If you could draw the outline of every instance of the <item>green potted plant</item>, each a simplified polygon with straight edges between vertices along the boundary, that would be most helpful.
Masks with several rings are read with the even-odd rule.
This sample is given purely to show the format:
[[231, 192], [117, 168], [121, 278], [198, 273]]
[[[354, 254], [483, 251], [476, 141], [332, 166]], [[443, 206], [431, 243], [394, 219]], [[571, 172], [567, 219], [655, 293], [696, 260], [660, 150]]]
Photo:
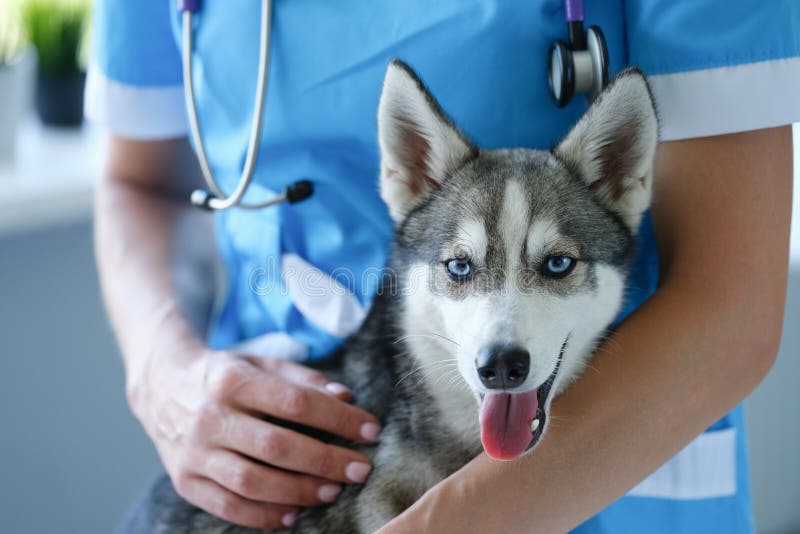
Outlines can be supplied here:
[[68, 126], [81, 124], [83, 119], [83, 94], [85, 82], [85, 66], [82, 60], [84, 43], [91, 6], [89, 0], [24, 0], [21, 7], [23, 25], [28, 40], [35, 49], [38, 57], [37, 67], [36, 108], [42, 120], [45, 124]]
[[9, 161], [13, 158], [16, 142], [16, 134], [26, 101], [27, 91], [26, 83], [30, 80], [30, 63], [29, 54], [25, 53], [22, 34], [18, 17], [18, 12], [12, 6], [0, 4], [0, 162]]

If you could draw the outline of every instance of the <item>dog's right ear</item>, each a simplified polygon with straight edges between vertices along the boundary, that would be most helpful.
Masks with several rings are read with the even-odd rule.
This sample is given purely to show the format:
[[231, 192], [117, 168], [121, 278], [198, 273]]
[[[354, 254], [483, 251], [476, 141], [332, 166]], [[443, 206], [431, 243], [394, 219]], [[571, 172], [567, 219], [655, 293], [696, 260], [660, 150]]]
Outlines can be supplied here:
[[395, 59], [389, 65], [386, 73], [378, 111], [378, 134], [381, 156], [380, 186], [382, 199], [386, 202], [392, 217], [398, 224], [412, 209], [443, 182], [451, 173], [477, 154], [477, 149], [458, 129], [446, 115], [415, 73], [404, 63]]

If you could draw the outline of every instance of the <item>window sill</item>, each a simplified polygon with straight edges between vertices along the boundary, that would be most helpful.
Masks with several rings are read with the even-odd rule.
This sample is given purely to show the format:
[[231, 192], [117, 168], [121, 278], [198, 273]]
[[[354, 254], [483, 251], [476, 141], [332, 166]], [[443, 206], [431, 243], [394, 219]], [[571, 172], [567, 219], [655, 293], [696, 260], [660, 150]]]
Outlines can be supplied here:
[[101, 131], [86, 124], [80, 128], [57, 128], [44, 126], [35, 116], [31, 115], [23, 120], [16, 135], [17, 145], [13, 161], [0, 161], [0, 235], [58, 225], [91, 218], [92, 211], [94, 182], [100, 175], [106, 143]]

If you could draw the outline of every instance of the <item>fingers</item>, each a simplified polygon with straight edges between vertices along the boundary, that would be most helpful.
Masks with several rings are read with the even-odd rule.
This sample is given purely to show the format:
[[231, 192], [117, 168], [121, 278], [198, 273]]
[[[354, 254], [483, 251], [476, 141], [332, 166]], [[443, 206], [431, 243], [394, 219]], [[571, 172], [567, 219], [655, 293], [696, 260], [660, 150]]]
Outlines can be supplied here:
[[293, 362], [274, 358], [265, 358], [253, 357], [249, 360], [259, 367], [270, 372], [279, 374], [285, 378], [299, 385], [306, 385], [314, 387], [320, 390], [333, 395], [342, 400], [348, 400], [352, 399], [352, 393], [346, 385], [332, 381], [321, 372]]
[[294, 507], [255, 502], [242, 497], [226, 489], [212, 480], [199, 477], [188, 477], [176, 481], [175, 486], [176, 490], [183, 498], [215, 516], [236, 524], [247, 527], [266, 529], [274, 529], [291, 526], [295, 521], [298, 509]]
[[264, 466], [231, 451], [220, 449], [209, 454], [201, 470], [201, 474], [213, 480], [223, 487], [250, 501], [299, 506], [313, 506], [333, 502], [342, 490], [342, 485], [308, 476], [285, 472], [268, 466]]
[[331, 383], [322, 373], [291, 362], [243, 357], [229, 352], [223, 352], [192, 367], [196, 381], [187, 383], [190, 387], [177, 390], [185, 393], [176, 404], [170, 396], [158, 407], [166, 413], [178, 412], [183, 423], [169, 435], [156, 435], [156, 445], [179, 494], [190, 502], [223, 519], [248, 527], [273, 529], [292, 525], [299, 507], [333, 502], [343, 489], [342, 483], [364, 482], [371, 468], [368, 459], [357, 452], [320, 442], [302, 434], [262, 420], [259, 416], [264, 415], [318, 429], [355, 441], [376, 441], [381, 428], [374, 416], [345, 402], [351, 396], [348, 389]]
[[376, 442], [380, 431], [379, 422], [373, 415], [313, 388], [302, 386], [286, 380], [279, 376], [266, 373], [249, 373], [237, 365], [230, 365], [219, 368], [218, 374], [207, 380], [213, 399], [224, 404], [234, 404], [242, 408], [322, 430], [358, 442]]
[[[245, 414], [238, 413], [229, 415], [226, 425], [226, 432], [217, 437], [222, 441], [220, 445], [260, 461], [280, 468], [323, 478], [328, 480], [349, 483], [364, 483], [371, 469], [369, 458], [359, 453], [345, 448], [323, 443], [303, 434], [269, 423]], [[301, 504], [301, 501], [292, 500], [287, 502]], [[318, 486], [316, 482], [312, 485]]]

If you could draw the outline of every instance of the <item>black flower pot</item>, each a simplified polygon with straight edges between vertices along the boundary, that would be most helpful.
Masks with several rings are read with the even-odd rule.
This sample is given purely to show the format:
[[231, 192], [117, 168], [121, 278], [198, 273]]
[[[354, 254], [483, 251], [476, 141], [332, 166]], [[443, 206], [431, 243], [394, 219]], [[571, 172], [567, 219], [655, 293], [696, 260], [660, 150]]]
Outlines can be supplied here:
[[83, 118], [83, 98], [85, 82], [85, 73], [54, 74], [39, 72], [37, 77], [36, 94], [36, 108], [41, 119], [45, 124], [57, 126], [78, 126], [82, 124]]

